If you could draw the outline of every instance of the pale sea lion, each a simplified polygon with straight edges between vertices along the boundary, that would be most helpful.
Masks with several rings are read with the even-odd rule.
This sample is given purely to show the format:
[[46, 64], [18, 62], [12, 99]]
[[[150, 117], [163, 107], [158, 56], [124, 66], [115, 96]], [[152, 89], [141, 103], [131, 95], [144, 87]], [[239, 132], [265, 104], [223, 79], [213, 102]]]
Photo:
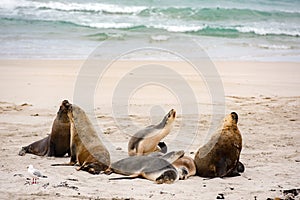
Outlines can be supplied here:
[[105, 171], [110, 165], [110, 155], [108, 151], [99, 138], [97, 133], [94, 128], [91, 122], [83, 110], [79, 107], [75, 105], [71, 105], [68, 111], [68, 116], [70, 120], [71, 124], [71, 141], [70, 145], [71, 149], [71, 155], [70, 164], [73, 165], [77, 162], [80, 167], [76, 170], [84, 170], [90, 173], [94, 174], [98, 174], [102, 171]]
[[152, 152], [159, 151], [161, 151], [161, 149], [158, 145], [161, 139], [162, 139], [171, 132], [172, 124], [174, 122], [176, 115], [176, 111], [172, 108], [159, 124], [155, 125], [150, 125], [134, 134], [130, 140], [128, 144], [128, 154], [129, 156], [142, 155], [146, 155]]
[[196, 167], [193, 158], [192, 158], [188, 156], [184, 156], [180, 158], [173, 162], [172, 163], [173, 166], [178, 170], [179, 174], [179, 178], [180, 180], [184, 180], [191, 176], [195, 175], [196, 173]]
[[23, 156], [27, 153], [29, 153], [41, 156], [49, 156], [62, 157], [66, 155], [66, 154], [70, 155], [70, 123], [69, 119], [67, 115], [67, 111], [70, 105], [68, 101], [64, 100], [61, 105], [58, 112], [56, 117], [52, 125], [52, 130], [50, 135], [29, 145], [24, 147], [20, 150], [19, 155]]
[[240, 154], [242, 147], [242, 137], [239, 130], [237, 125], [238, 121], [238, 115], [234, 112], [225, 117], [222, 127], [218, 132], [214, 134], [211, 138], [204, 146], [200, 147], [196, 154], [194, 159], [195, 161], [197, 171], [197, 175], [204, 177], [221, 177], [239, 175], [234, 172], [239, 172], [244, 169], [242, 164], [240, 164], [239, 160]]
[[[110, 168], [110, 172], [114, 172], [120, 174], [128, 176], [131, 178], [142, 177], [155, 182], [159, 184], [166, 183], [170, 184], [179, 179], [179, 175], [177, 169], [170, 163], [183, 156], [184, 152], [182, 151], [177, 152], [170, 152], [165, 158], [154, 156], [131, 156], [111, 164]], [[109, 180], [121, 179], [123, 178], [113, 178]]]
[[[171, 163], [177, 170], [179, 175], [179, 179], [182, 180], [184, 180], [191, 176], [195, 175], [196, 173], [196, 167], [194, 161], [191, 157], [187, 156], [184, 156], [184, 151], [177, 151], [176, 154], [174, 152], [170, 152], [166, 154], [164, 154], [160, 152], [154, 152], [149, 154], [148, 156], [155, 157], [159, 157], [164, 159]], [[182, 156], [177, 156], [180, 155]]]

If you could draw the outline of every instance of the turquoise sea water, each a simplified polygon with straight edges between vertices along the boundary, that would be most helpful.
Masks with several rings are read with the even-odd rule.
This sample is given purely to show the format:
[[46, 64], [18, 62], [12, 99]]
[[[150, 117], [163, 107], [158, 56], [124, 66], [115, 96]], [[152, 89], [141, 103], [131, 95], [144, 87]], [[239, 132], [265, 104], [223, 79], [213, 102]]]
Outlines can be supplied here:
[[[153, 0], [140, 1], [136, 0], [113, 1], [85, 0], [3, 0], [0, 5], [0, 42], [1, 46], [0, 53], [0, 58], [86, 58], [104, 39], [111, 38], [118, 40], [127, 40], [133, 38], [147, 39], [151, 42], [167, 42], [172, 38], [180, 38], [186, 36], [196, 39], [212, 59], [272, 60], [300, 61], [300, 0], [253, 0], [247, 1], [241, 0], [219, 1], [187, 0], [167, 0], [163, 1]], [[185, 48], [184, 44], [178, 40], [178, 48]]]

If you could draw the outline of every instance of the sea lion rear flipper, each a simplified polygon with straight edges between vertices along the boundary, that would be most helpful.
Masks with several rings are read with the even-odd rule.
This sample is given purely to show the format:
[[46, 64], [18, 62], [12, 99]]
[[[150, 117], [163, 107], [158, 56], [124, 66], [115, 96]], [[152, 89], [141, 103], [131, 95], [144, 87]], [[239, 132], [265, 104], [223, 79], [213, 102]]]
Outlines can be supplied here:
[[239, 161], [236, 166], [231, 172], [226, 175], [228, 177], [240, 176], [240, 173], [243, 173], [245, 169], [244, 164]]
[[126, 176], [119, 177], [113, 178], [109, 178], [109, 180], [116, 180], [129, 179], [134, 179], [138, 177], [140, 175], [138, 174], [132, 174], [134, 175]]
[[48, 136], [44, 138], [32, 143], [27, 146], [23, 147], [22, 148], [19, 152], [19, 155], [22, 156], [28, 153], [40, 156], [45, 156], [48, 150], [48, 146], [47, 144], [48, 140]]
[[239, 161], [237, 164], [236, 168], [239, 173], [243, 173], [245, 170], [244, 164], [243, 163]]
[[61, 163], [59, 164], [51, 164], [51, 166], [75, 166], [76, 163]]

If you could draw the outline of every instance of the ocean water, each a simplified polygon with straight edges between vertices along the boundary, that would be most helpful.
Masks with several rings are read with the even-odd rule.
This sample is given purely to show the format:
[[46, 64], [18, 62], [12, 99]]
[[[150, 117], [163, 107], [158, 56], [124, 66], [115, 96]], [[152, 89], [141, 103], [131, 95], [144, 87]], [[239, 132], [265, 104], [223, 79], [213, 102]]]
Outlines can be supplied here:
[[[177, 48], [188, 48], [188, 45], [184, 44], [182, 38], [188, 37], [198, 42], [203, 49], [212, 59], [229, 60], [262, 60], [285, 61], [300, 61], [300, 0], [231, 0], [227, 1], [181, 0], [166, 0], [162, 1], [154, 0], [124, 0], [120, 1], [112, 0], [30, 0], [2, 0], [0, 4], [0, 58], [38, 58], [79, 59], [86, 58], [102, 41], [109, 39], [120, 41], [128, 41], [132, 38], [160, 43], [177, 42]], [[146, 60], [148, 55], [143, 55]]]

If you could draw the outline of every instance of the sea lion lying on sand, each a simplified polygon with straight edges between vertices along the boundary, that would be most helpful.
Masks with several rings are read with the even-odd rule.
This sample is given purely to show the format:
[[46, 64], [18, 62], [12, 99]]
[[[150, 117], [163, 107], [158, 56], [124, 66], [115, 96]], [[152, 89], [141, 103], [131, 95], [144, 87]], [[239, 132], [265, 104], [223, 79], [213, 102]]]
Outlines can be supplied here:
[[[120, 160], [111, 164], [110, 168], [105, 172], [109, 174], [113, 172], [123, 175], [129, 176], [131, 178], [142, 177], [155, 182], [159, 184], [166, 183], [170, 184], [178, 180], [179, 176], [177, 169], [171, 164], [173, 162], [184, 155], [184, 151], [178, 151], [176, 152], [172, 152], [168, 153], [166, 157], [154, 156], [131, 156]], [[123, 179], [127, 177], [122, 177], [120, 178], [113, 178], [109, 180]]]
[[194, 161], [191, 157], [187, 156], [184, 155], [184, 151], [177, 151], [177, 153], [181, 153], [183, 155], [180, 157], [174, 157], [174, 152], [170, 152], [166, 154], [164, 154], [160, 152], [154, 152], [148, 155], [148, 156], [153, 157], [159, 157], [167, 160], [177, 169], [179, 176], [179, 180], [184, 180], [191, 176], [195, 175], [196, 173], [196, 167]]

